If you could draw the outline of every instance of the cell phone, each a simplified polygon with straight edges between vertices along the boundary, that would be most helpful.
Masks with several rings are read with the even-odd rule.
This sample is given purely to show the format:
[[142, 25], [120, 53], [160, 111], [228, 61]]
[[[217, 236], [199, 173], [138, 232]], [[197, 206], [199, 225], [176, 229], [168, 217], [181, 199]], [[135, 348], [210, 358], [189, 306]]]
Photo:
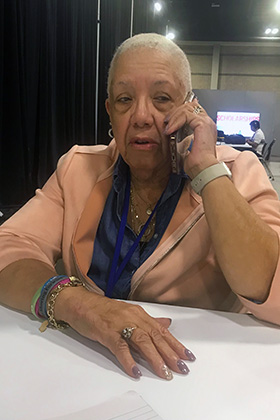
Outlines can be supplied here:
[[[179, 129], [175, 132], [173, 133], [169, 136], [169, 140], [171, 159], [171, 168], [173, 173], [180, 174], [180, 173], [183, 168], [183, 162], [178, 153], [177, 148], [177, 144], [181, 142], [184, 138], [191, 134], [191, 132], [190, 127], [186, 124]], [[185, 102], [192, 102], [196, 96], [195, 95], [193, 91], [189, 92], [185, 100]]]

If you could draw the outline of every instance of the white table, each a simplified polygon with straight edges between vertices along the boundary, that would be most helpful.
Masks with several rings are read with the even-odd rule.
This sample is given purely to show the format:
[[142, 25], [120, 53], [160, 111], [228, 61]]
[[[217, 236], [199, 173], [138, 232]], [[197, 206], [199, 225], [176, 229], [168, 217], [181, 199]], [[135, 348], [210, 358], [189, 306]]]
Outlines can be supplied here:
[[222, 142], [217, 142], [217, 145], [226, 145], [231, 147], [237, 150], [242, 151], [251, 151], [253, 149], [252, 146], [247, 143], [243, 144], [239, 144], [235, 143], [233, 144]]
[[63, 333], [49, 329], [43, 334], [38, 331], [40, 323], [32, 317], [0, 306], [0, 420], [40, 420], [72, 413], [98, 404], [114, 396], [118, 396], [129, 390], [137, 391], [164, 420], [265, 420], [280, 420], [280, 329], [275, 326], [259, 321], [248, 315], [232, 314], [202, 310], [150, 304], [143, 304], [144, 308], [153, 316], [166, 316], [172, 318], [171, 332], [196, 354], [197, 361], [189, 364], [191, 371], [188, 376], [175, 374], [173, 380], [169, 382], [158, 378], [145, 367], [141, 366], [143, 377], [139, 380], [132, 380], [120, 369], [111, 353], [97, 343], [83, 338], [70, 329]]

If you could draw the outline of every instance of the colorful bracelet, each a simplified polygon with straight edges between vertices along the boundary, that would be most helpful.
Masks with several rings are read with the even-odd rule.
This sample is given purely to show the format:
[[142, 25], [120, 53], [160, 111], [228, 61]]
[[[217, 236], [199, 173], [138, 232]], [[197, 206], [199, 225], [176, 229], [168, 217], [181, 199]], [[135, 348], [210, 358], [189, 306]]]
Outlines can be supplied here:
[[41, 292], [43, 286], [41, 286], [35, 293], [33, 297], [32, 296], [31, 307], [31, 311], [34, 316], [39, 319], [40, 319], [39, 313], [38, 315], [35, 308], [37, 307], [36, 306], [36, 305], [40, 296]]
[[31, 311], [34, 316], [39, 319], [43, 318], [47, 318], [46, 306], [46, 302], [49, 292], [54, 288], [61, 282], [65, 280], [70, 281], [69, 277], [61, 275], [57, 275], [47, 280], [47, 282], [37, 290], [32, 298], [31, 305]]
[[39, 298], [38, 298], [36, 303], [35, 306], [35, 313], [38, 319], [39, 319], [43, 318], [39, 311]]
[[43, 317], [47, 318], [46, 302], [49, 294], [52, 289], [61, 281], [65, 279], [69, 279], [69, 277], [65, 275], [56, 275], [47, 280], [43, 286], [40, 294], [39, 301], [39, 312], [42, 316]]

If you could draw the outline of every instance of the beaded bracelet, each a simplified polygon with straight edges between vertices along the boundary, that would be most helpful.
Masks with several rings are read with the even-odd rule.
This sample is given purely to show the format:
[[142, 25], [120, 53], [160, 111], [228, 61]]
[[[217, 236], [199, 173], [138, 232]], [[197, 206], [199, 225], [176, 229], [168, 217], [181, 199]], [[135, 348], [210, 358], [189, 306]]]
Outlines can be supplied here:
[[62, 330], [68, 327], [70, 325], [69, 324], [63, 321], [57, 321], [54, 316], [54, 311], [56, 300], [60, 292], [66, 287], [74, 287], [81, 286], [85, 287], [85, 286], [84, 282], [77, 278], [73, 276], [69, 277], [70, 281], [66, 283], [62, 284], [58, 284], [57, 286], [50, 294], [47, 301], [47, 313], [48, 319], [42, 323], [41, 327], [38, 329], [42, 332], [46, 331], [47, 326], [51, 326], [55, 329]]
[[60, 282], [64, 279], [69, 279], [67, 276], [59, 275], [52, 277], [45, 282], [44, 285], [39, 288], [35, 293], [32, 298], [31, 303], [31, 311], [34, 316], [39, 319], [42, 318], [47, 318], [46, 307], [46, 300], [49, 293], [52, 289], [54, 287]]
[[65, 275], [56, 275], [47, 280], [43, 286], [40, 294], [39, 301], [39, 312], [43, 317], [47, 318], [47, 315], [46, 304], [48, 296], [51, 290], [56, 287], [56, 285], [62, 281], [63, 280], [67, 278], [69, 282], [69, 277]]

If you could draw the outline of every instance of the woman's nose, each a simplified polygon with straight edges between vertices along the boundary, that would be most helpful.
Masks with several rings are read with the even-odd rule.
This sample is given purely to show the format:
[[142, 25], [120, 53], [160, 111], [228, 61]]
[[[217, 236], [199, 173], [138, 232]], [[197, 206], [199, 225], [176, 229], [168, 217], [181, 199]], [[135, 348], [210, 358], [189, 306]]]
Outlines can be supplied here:
[[132, 125], [137, 126], [141, 128], [145, 126], [149, 126], [152, 125], [154, 119], [153, 116], [153, 112], [152, 107], [147, 100], [142, 99], [135, 102], [134, 107], [132, 107], [131, 122]]

